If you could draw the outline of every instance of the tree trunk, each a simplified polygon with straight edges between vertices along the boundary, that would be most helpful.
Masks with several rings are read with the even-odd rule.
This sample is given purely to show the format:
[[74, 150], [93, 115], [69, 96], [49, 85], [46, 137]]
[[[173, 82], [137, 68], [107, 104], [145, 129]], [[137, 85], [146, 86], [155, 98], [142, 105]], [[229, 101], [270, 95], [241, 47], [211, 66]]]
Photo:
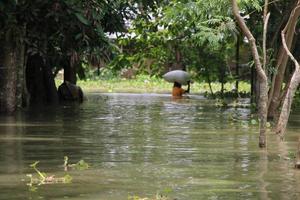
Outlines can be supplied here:
[[[300, 82], [300, 68], [299, 64], [290, 51], [287, 45], [286, 40], [286, 34], [288, 29], [288, 25], [287, 25], [285, 29], [282, 32], [282, 40], [283, 46], [287, 54], [295, 64], [295, 70], [290, 81], [290, 83], [284, 101], [281, 111], [280, 115], [276, 128], [276, 133], [280, 135], [282, 139], [283, 138], [287, 124], [290, 113], [292, 103], [295, 93]], [[298, 21], [299, 14], [296, 13], [300, 11], [300, 0], [298, 5], [293, 11], [288, 22], [289, 25], [289, 23], [294, 21]]]
[[295, 161], [295, 168], [300, 169], [300, 137], [298, 137], [298, 145]]
[[26, 66], [25, 61], [26, 63], [25, 50], [25, 44], [24, 39], [26, 32], [26, 27], [25, 25], [21, 28], [20, 33], [19, 43], [20, 42], [18, 49], [19, 49], [17, 57], [17, 64], [18, 62], [17, 69], [17, 107], [20, 108], [25, 107], [29, 105], [28, 97], [28, 93], [26, 85], [26, 78], [25, 74], [26, 74], [25, 70]]
[[58, 97], [57, 90], [55, 84], [53, 75], [49, 66], [44, 62], [43, 58], [39, 55], [35, 54], [36, 55], [30, 56], [28, 58], [26, 72], [27, 87], [30, 94], [30, 105], [38, 105], [53, 104], [57, 104], [58, 102]]
[[251, 103], [257, 103], [256, 100], [256, 81], [257, 83], [256, 79], [256, 75], [255, 68], [254, 66], [251, 66], [251, 96], [250, 94], [251, 98]]
[[1, 43], [2, 43], [1, 47], [2, 49], [0, 52], [0, 112], [9, 113], [13, 113], [16, 109], [17, 99], [16, 95], [17, 89], [17, 58], [19, 49], [17, 43], [18, 43], [18, 39], [11, 29], [7, 30]]
[[46, 93], [46, 97], [47, 101], [46, 102], [50, 104], [58, 104], [58, 97], [57, 88], [55, 84], [54, 76], [49, 65], [47, 63], [44, 65], [43, 72], [43, 76]]
[[27, 64], [26, 69], [26, 82], [28, 91], [30, 95], [30, 105], [42, 105], [46, 98], [43, 81], [43, 76], [42, 69], [44, 64], [43, 61], [42, 57], [36, 54], [37, 55], [32, 55], [28, 56]]
[[235, 87], [237, 97], [239, 93], [239, 91], [238, 93], [239, 89], [239, 65], [240, 49], [240, 37], [238, 34], [237, 38], [236, 47], [236, 67], [235, 71], [236, 75], [236, 82]]
[[211, 83], [210, 74], [209, 70], [206, 68], [205, 69], [206, 74], [208, 85], [209, 83], [210, 92], [212, 97], [214, 97], [214, 92], [213, 92]]
[[[275, 116], [279, 106], [280, 106], [280, 98], [282, 89], [282, 85], [287, 64], [288, 60], [288, 56], [283, 45], [282, 45], [279, 50], [276, 62], [276, 67], [277, 71], [273, 78], [272, 82], [272, 86], [270, 90], [269, 97], [269, 101], [268, 103], [269, 111], [268, 115], [271, 119]], [[297, 20], [300, 15], [300, 9], [294, 9], [285, 28], [286, 31], [285, 38], [288, 49], [290, 49], [292, 45], [292, 43], [294, 39], [295, 30], [298, 20]], [[300, 5], [300, 1], [298, 0], [296, 7]]]
[[75, 65], [70, 63], [70, 58], [68, 58], [64, 63], [64, 81], [67, 81], [71, 83], [76, 85], [77, 80], [76, 76], [76, 72]]
[[220, 92], [221, 94], [221, 98], [225, 97], [224, 96], [224, 91], [225, 77], [225, 67], [223, 67], [223, 64], [219, 69], [219, 81], [221, 84], [221, 88]]
[[255, 92], [255, 104], [259, 106], [260, 100], [260, 84], [259, 77], [257, 73], [255, 73], [255, 84], [254, 88]]
[[281, 138], [283, 138], [287, 124], [290, 113], [291, 107], [295, 93], [300, 82], [300, 72], [299, 67], [297, 67], [293, 75], [289, 86], [287, 92], [281, 111], [280, 115], [276, 128], [276, 133], [280, 135]]
[[234, 16], [239, 26], [249, 41], [249, 42], [254, 60], [255, 65], [259, 80], [260, 85], [260, 89], [259, 100], [258, 108], [260, 123], [259, 147], [266, 147], [266, 136], [265, 134], [266, 130], [267, 114], [268, 94], [268, 90], [267, 77], [264, 70], [263, 70], [262, 66], [258, 52], [255, 39], [253, 36], [245, 23], [244, 19], [240, 15], [238, 6], [236, 0], [232, 0], [232, 7]]
[[174, 71], [175, 70], [183, 70], [185, 71], [186, 69], [184, 65], [183, 65], [181, 52], [179, 47], [176, 43], [174, 46], [175, 62], [172, 67]]

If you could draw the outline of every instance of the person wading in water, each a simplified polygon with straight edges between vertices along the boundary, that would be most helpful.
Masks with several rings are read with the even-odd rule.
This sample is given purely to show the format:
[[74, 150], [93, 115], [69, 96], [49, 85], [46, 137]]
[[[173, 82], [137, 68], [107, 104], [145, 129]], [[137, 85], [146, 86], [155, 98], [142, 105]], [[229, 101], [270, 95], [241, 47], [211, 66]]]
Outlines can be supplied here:
[[181, 98], [183, 94], [191, 92], [190, 91], [190, 81], [188, 81], [188, 86], [187, 90], [182, 89], [182, 85], [179, 83], [178, 82], [174, 82], [172, 93], [172, 96], [175, 98]]

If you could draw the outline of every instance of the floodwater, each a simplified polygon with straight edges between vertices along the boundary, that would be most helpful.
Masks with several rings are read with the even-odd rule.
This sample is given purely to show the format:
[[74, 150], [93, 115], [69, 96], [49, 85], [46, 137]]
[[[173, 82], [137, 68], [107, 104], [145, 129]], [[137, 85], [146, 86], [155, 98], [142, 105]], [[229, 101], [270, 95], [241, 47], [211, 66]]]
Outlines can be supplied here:
[[[296, 151], [298, 136], [300, 129], [300, 112], [294, 113], [291, 118], [287, 135], [284, 142], [280, 142], [273, 133], [268, 132], [268, 145], [267, 150], [258, 149], [258, 127], [249, 123], [251, 116], [250, 110], [246, 108], [233, 108], [225, 109], [214, 107], [214, 101], [208, 100], [198, 96], [192, 96], [188, 99], [172, 100], [169, 95], [142, 94], [111, 94], [89, 93], [87, 101], [80, 105], [67, 105], [56, 108], [30, 109], [13, 117], [0, 116], [0, 200], [48, 199], [101, 200], [125, 200], [132, 196], [153, 198], [158, 194], [166, 195], [170, 199], [184, 200], [223, 199], [300, 199], [300, 172], [293, 168], [293, 160], [287, 159]], [[36, 186], [35, 190], [28, 186], [29, 179], [25, 174], [36, 174], [28, 165], [39, 160], [38, 169], [50, 175], [63, 176], [67, 173], [73, 177], [72, 183], [66, 184], [59, 183]], [[70, 170], [66, 173], [62, 165], [64, 156], [68, 156], [71, 163], [75, 163], [82, 159], [91, 165], [87, 170]]]

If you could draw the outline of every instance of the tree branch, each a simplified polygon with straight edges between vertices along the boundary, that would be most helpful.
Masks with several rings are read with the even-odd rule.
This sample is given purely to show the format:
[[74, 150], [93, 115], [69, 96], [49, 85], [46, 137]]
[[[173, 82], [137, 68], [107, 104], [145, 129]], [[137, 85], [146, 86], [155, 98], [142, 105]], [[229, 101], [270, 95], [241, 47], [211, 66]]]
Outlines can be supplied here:
[[282, 31], [281, 34], [282, 40], [282, 44], [287, 54], [294, 63], [295, 65], [295, 70], [290, 81], [285, 98], [281, 111], [280, 115], [276, 128], [276, 133], [279, 134], [282, 139], [285, 133], [285, 131], [290, 113], [292, 103], [295, 92], [299, 84], [300, 80], [300, 67], [298, 62], [295, 58], [290, 51], [286, 41], [286, 35], [288, 28], [287, 28], [291, 22], [291, 20], [296, 20], [300, 17], [298, 15], [296, 19], [295, 17], [294, 19], [296, 11], [300, 8], [299, 4], [293, 11], [291, 14], [289, 21], [286, 26]]
[[267, 71], [266, 67], [267, 61], [266, 45], [267, 33], [267, 27], [270, 15], [270, 13], [268, 13], [264, 18], [264, 22], [263, 37], [263, 69], [264, 69], [266, 74], [268, 74]]

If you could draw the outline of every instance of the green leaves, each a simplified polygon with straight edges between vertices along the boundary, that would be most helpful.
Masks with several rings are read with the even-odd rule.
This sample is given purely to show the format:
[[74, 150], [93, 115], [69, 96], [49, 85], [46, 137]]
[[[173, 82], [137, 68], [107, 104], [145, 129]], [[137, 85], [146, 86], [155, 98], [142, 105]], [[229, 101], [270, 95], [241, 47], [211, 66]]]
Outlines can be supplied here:
[[243, 11], [244, 8], [253, 8], [258, 11], [261, 11], [262, 10], [262, 6], [264, 2], [263, 0], [239, 0], [238, 3]]
[[82, 15], [82, 14], [77, 12], [76, 14], [75, 12], [75, 15], [80, 22], [86, 25], [90, 25], [90, 24], [86, 17]]
[[83, 160], [78, 161], [75, 165], [75, 169], [80, 170], [85, 170], [89, 168], [90, 166], [88, 163]]
[[64, 164], [65, 170], [66, 172], [68, 168], [73, 168], [79, 170], [85, 170], [89, 168], [91, 166], [88, 163], [83, 160], [78, 161], [76, 164], [72, 164], [68, 163], [69, 158], [67, 157], [69, 156], [64, 156]]

